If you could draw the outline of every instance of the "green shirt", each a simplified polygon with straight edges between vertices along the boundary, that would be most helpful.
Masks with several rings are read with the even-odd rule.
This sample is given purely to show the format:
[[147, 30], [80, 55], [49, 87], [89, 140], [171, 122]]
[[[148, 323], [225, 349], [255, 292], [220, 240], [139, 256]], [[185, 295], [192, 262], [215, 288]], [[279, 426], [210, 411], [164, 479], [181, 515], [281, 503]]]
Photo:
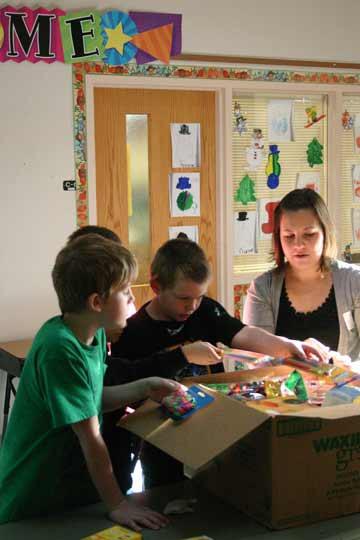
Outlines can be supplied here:
[[96, 500], [97, 494], [89, 476], [79, 442], [71, 427], [72, 424], [100, 414], [105, 366], [106, 344], [104, 329], [98, 330], [91, 346], [80, 343], [59, 315], [47, 321], [37, 334], [25, 363], [3, 444], [0, 449], [0, 523], [45, 513], [78, 504], [85, 504]]

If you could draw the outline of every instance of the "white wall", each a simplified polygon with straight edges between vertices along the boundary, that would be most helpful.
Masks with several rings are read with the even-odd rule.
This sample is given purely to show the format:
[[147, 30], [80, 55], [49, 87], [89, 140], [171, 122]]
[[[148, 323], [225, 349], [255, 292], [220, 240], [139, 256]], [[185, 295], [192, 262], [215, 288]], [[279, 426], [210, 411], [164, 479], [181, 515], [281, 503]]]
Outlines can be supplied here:
[[[1, 234], [0, 277], [0, 342], [32, 336], [42, 322], [57, 311], [57, 302], [51, 286], [50, 272], [57, 252], [76, 225], [74, 193], [62, 191], [62, 181], [74, 177], [72, 121], [71, 66], [58, 63], [50, 64], [0, 63], [0, 228]], [[116, 1], [92, 2], [88, 0], [60, 0], [54, 3], [44, 2], [12, 2], [11, 5], [37, 7], [59, 7], [67, 11], [89, 6], [104, 10], [109, 7], [127, 11], [131, 9], [183, 13], [183, 52], [347, 61], [358, 62], [357, 26], [360, 19], [360, 2], [356, 0], [317, 0], [259, 0], [252, 2], [245, 0], [202, 1], [186, 0], [180, 1], [142, 0], [130, 1], [123, 4]]]
[[63, 64], [52, 65], [23, 63], [19, 64], [0, 64], [0, 92], [1, 114], [0, 146], [0, 229], [1, 233], [0, 278], [0, 341], [31, 337], [42, 321], [58, 311], [56, 298], [52, 288], [50, 274], [56, 253], [63, 244], [67, 235], [75, 228], [75, 201], [74, 192], [63, 192], [62, 181], [74, 177], [72, 129], [72, 116], [71, 69]]

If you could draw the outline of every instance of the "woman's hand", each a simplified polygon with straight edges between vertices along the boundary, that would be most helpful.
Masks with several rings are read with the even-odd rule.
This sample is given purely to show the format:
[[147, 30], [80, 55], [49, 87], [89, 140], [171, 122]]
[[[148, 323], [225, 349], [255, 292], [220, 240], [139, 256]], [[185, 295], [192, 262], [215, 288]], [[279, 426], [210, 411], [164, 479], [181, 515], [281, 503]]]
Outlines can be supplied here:
[[316, 359], [322, 362], [326, 362], [328, 352], [306, 342], [296, 340], [292, 340], [285, 338], [281, 338], [284, 341], [285, 351], [284, 357], [289, 357], [294, 356], [303, 360], [310, 359]]
[[131, 503], [124, 499], [116, 508], [109, 512], [108, 516], [111, 521], [128, 527], [136, 531], [141, 531], [143, 527], [157, 530], [167, 525], [169, 522], [168, 518], [161, 514], [152, 510], [149, 508]]
[[332, 350], [328, 347], [314, 338], [308, 338], [304, 342], [314, 347], [323, 354], [325, 358], [324, 362], [333, 364], [340, 367], [350, 367], [352, 362], [351, 358], [346, 355], [342, 355], [338, 352]]

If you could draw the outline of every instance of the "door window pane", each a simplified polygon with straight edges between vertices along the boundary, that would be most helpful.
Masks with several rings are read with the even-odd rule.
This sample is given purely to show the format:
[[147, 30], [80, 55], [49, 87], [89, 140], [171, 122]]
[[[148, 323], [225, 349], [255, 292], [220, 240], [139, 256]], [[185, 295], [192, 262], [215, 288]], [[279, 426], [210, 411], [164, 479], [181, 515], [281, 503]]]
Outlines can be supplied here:
[[127, 163], [128, 184], [129, 242], [129, 248], [136, 256], [139, 266], [139, 275], [136, 284], [148, 283], [151, 252], [150, 224], [149, 183], [148, 140], [148, 115], [140, 114], [126, 114]]

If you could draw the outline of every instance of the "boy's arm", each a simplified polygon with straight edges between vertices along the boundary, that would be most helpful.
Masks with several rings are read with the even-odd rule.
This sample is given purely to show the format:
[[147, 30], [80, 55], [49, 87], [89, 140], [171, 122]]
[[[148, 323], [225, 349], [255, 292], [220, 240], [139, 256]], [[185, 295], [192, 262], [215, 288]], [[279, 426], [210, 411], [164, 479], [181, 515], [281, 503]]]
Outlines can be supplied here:
[[156, 352], [148, 356], [135, 358], [128, 358], [121, 356], [112, 356], [107, 360], [108, 368], [105, 375], [105, 385], [121, 384], [152, 376], [156, 376], [168, 378], [172, 378], [186, 366], [187, 362], [186, 358], [182, 352], [179, 345], [176, 349]]
[[109, 512], [109, 517], [114, 521], [132, 528], [138, 531], [143, 526], [154, 529], [158, 529], [168, 523], [167, 518], [147, 508], [130, 503], [126, 499], [119, 487], [114, 476], [110, 458], [105, 444], [101, 434], [98, 417], [94, 416], [78, 423], [72, 424], [72, 428], [77, 436], [83, 452], [91, 478], [107, 508]]
[[174, 381], [157, 377], [150, 377], [148, 378], [139, 380], [131, 383], [114, 386], [104, 386], [103, 391], [103, 398], [102, 405], [104, 412], [107, 412], [121, 408], [129, 404], [137, 402], [149, 398], [160, 402], [162, 398], [175, 391], [181, 388], [180, 384]]
[[231, 343], [231, 347], [263, 353], [276, 357], [288, 357], [293, 356], [305, 359], [314, 354], [319, 360], [324, 361], [322, 354], [315, 348], [301, 341], [293, 340], [283, 337], [274, 335], [262, 329], [250, 326], [246, 326], [234, 335]]
[[146, 357], [132, 359], [112, 357], [108, 360], [108, 368], [105, 377], [105, 385], [123, 384], [125, 382], [137, 380], [141, 378], [154, 376], [174, 378], [189, 363], [194, 363], [206, 365], [212, 365], [221, 362], [221, 351], [209, 343], [198, 341], [184, 345], [177, 345], [172, 349], [158, 352]]

